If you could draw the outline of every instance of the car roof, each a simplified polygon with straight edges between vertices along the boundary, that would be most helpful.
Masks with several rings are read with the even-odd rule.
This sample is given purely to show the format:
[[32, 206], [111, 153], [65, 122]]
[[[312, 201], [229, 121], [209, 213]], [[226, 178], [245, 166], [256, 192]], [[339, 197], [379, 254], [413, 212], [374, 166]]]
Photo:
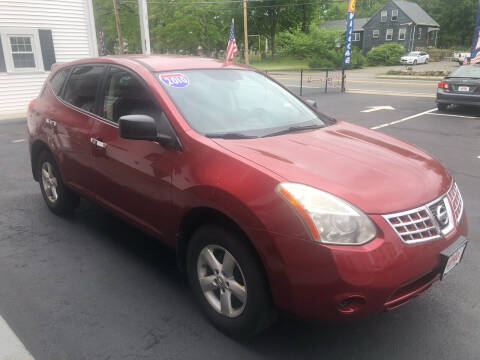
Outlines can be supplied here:
[[247, 69], [252, 70], [253, 68], [246, 65], [233, 63], [226, 65], [223, 60], [193, 56], [171, 55], [118, 55], [114, 56], [107, 56], [78, 60], [73, 62], [61, 64], [62, 66], [66, 66], [85, 63], [109, 63], [123, 65], [130, 62], [131, 63], [141, 64], [151, 71], [158, 72], [179, 70], [200, 69]]

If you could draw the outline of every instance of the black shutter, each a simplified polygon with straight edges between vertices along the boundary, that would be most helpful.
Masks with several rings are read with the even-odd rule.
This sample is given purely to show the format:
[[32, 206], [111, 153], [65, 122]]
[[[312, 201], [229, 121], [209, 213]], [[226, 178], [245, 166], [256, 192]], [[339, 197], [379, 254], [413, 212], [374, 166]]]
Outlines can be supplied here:
[[4, 55], [1, 39], [1, 36], [0, 38], [0, 73], [2, 72], [6, 72], [6, 65]]
[[45, 71], [50, 71], [52, 65], [56, 62], [54, 46], [52, 36], [52, 30], [38, 30], [43, 62]]

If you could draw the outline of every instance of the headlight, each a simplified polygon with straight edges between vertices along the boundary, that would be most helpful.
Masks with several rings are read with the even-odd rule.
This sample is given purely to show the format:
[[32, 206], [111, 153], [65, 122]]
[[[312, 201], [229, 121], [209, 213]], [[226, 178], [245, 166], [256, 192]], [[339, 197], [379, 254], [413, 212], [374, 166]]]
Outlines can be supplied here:
[[358, 245], [366, 243], [376, 237], [376, 228], [368, 216], [351, 204], [331, 194], [303, 184], [283, 182], [277, 186], [277, 192], [293, 207], [310, 231], [313, 240], [328, 244]]

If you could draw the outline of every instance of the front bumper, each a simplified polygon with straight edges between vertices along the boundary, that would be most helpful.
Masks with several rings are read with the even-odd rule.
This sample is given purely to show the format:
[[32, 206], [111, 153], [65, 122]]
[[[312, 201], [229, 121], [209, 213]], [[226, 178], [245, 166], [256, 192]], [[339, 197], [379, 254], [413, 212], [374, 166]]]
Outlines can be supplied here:
[[279, 234], [275, 235], [276, 248], [283, 264], [285, 278], [282, 283], [271, 284], [275, 290], [273, 294], [276, 305], [281, 309], [303, 318], [334, 321], [364, 317], [381, 311], [395, 309], [426, 290], [436, 281], [439, 280], [442, 266], [441, 253], [461, 236], [466, 236], [468, 228], [465, 212], [458, 226], [447, 236], [434, 240], [412, 245], [403, 243], [393, 231], [389, 224], [380, 216], [371, 216], [379, 228], [378, 237], [369, 243], [362, 246], [325, 246], [308, 240], [292, 239]]
[[476, 94], [466, 93], [467, 94], [447, 92], [442, 89], [438, 89], [437, 94], [437, 98], [436, 102], [442, 104], [466, 105], [467, 106], [480, 106], [480, 93]]
[[402, 63], [400, 64], [408, 64], [412, 65], [414, 64], [414, 60], [403, 60], [403, 58], [400, 62]]

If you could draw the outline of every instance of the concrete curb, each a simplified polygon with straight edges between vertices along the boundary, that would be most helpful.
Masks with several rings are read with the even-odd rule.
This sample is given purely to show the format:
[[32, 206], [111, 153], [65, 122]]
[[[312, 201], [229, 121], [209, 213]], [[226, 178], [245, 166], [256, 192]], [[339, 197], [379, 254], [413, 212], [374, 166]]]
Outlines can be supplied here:
[[442, 76], [420, 76], [400, 75], [385, 75], [379, 74], [374, 77], [379, 78], [392, 79], [413, 80], [418, 80], [433, 81], [437, 81], [442, 80], [445, 78]]

